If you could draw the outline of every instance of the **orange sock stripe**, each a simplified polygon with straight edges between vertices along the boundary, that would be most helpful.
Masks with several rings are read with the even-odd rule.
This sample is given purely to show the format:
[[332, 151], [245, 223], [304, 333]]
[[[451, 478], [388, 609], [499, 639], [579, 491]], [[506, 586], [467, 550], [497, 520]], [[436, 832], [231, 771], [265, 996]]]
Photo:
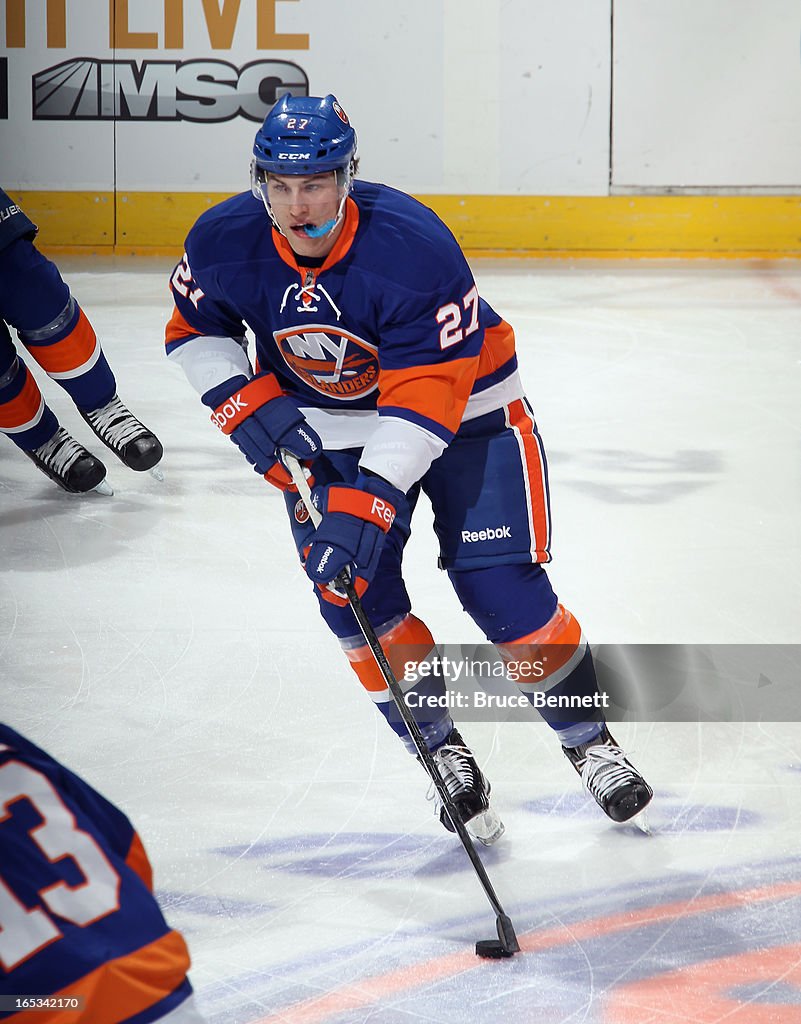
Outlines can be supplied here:
[[28, 345], [28, 350], [47, 373], [54, 376], [76, 376], [90, 368], [99, 355], [99, 347], [96, 335], [83, 310], [79, 310], [78, 320], [72, 331], [64, 338], [49, 345]]
[[539, 440], [534, 433], [534, 424], [522, 400], [516, 400], [509, 405], [509, 425], [517, 430], [522, 449], [524, 470], [526, 477], [532, 529], [532, 546], [539, 561], [549, 560], [550, 538], [550, 528], [548, 510], [548, 500], [545, 482], [545, 464]]
[[546, 688], [548, 679], [560, 671], [575, 655], [583, 641], [581, 626], [568, 610], [559, 604], [553, 617], [541, 628], [510, 643], [497, 645], [497, 649], [503, 661], [508, 664], [514, 662], [542, 663], [542, 673], [539, 677], [539, 685]]
[[43, 398], [38, 386], [31, 373], [21, 365], [21, 372], [25, 373], [26, 379], [22, 390], [16, 397], [0, 405], [0, 430], [9, 433], [17, 433], [35, 426], [41, 417], [44, 406]]
[[[127, 955], [111, 960], [76, 982], [53, 994], [57, 997], [82, 996], [85, 1000], [85, 1009], [79, 1016], [81, 1024], [113, 1024], [143, 1012], [160, 1002], [184, 983], [190, 963], [187, 947], [181, 935], [171, 930], [162, 937]], [[24, 1011], [9, 1017], [8, 1022], [29, 1021], [34, 1015], [38, 1024], [68, 1024], [76, 1019], [76, 1010], [51, 1010], [33, 1014]]]
[[[416, 658], [423, 659], [434, 646], [433, 636], [425, 623], [410, 613], [396, 625], [386, 632], [379, 635], [381, 646], [396, 677], [402, 677], [405, 663]], [[372, 694], [379, 694], [389, 690], [367, 644], [344, 651], [363, 687]], [[410, 644], [421, 649], [413, 652], [397, 648], [408, 648]]]

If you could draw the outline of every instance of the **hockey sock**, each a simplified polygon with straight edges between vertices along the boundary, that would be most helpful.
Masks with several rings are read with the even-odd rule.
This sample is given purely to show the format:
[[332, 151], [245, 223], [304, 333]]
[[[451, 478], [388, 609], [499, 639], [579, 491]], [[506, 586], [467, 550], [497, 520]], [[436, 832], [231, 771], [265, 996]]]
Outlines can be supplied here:
[[544, 626], [510, 643], [496, 644], [497, 649], [507, 668], [507, 674], [526, 695], [533, 706], [557, 734], [563, 746], [574, 747], [593, 739], [601, 732], [604, 722], [603, 707], [598, 690], [592, 655], [579, 623], [560, 603], [553, 616]]
[[27, 329], [19, 332], [20, 338], [36, 361], [69, 395], [79, 409], [90, 412], [106, 405], [116, 393], [116, 381], [91, 324], [75, 300], [71, 296], [68, 304], [53, 321], [37, 329]]
[[[58, 429], [59, 423], [54, 413], [46, 404], [36, 382], [21, 359], [14, 353], [10, 363], [5, 359], [0, 365], [0, 431], [8, 435], [11, 441], [24, 451], [31, 451], [41, 446], [53, 437]], [[3, 323], [1, 328], [8, 335], [7, 329]]]
[[[436, 647], [427, 625], [409, 613], [392, 620], [376, 630], [382, 647], [405, 696], [406, 702], [419, 726], [424, 739], [430, 749], [435, 749], [443, 743], [454, 726], [446, 704], [446, 692], [443, 678], [434, 676], [419, 678], [415, 667]], [[361, 682], [390, 726], [411, 753], [416, 753], [414, 745], [370, 649], [364, 642], [362, 636], [340, 639], [347, 658]]]

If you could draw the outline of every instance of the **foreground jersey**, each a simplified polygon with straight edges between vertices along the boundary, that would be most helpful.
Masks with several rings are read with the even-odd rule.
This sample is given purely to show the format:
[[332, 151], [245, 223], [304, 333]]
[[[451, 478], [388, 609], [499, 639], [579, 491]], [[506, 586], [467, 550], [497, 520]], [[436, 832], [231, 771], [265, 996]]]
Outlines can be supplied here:
[[22, 1016], [6, 1006], [9, 995], [83, 997], [86, 1015], [73, 1011], [41, 1011], [24, 1017], [45, 1024], [69, 1020], [108, 1024], [127, 1021], [146, 1024], [165, 1015], [192, 995], [186, 975], [190, 960], [182, 937], [168, 927], [152, 894], [151, 870], [144, 848], [126, 816], [70, 771], [8, 727], [0, 724], [0, 994], [7, 998], [0, 1019], [15, 1021]]
[[[427, 432], [444, 449], [463, 421], [521, 397], [512, 331], [479, 295], [474, 279], [456, 240], [437, 215], [410, 197], [384, 185], [356, 182], [346, 203], [345, 223], [330, 254], [319, 268], [299, 267], [287, 239], [272, 227], [262, 204], [248, 192], [231, 198], [203, 215], [187, 237], [185, 258], [173, 274], [172, 285], [176, 308], [167, 331], [168, 354], [173, 354], [199, 336], [243, 338], [246, 325], [254, 332], [259, 369], [274, 371], [284, 389], [304, 407], [333, 414], [377, 412]], [[322, 424], [321, 433], [327, 447], [347, 447], [336, 443]]]
[[0, 189], [0, 251], [6, 248], [19, 238], [25, 238], [32, 242], [38, 231], [37, 227], [25, 214], [22, 210], [8, 195], [4, 190]]

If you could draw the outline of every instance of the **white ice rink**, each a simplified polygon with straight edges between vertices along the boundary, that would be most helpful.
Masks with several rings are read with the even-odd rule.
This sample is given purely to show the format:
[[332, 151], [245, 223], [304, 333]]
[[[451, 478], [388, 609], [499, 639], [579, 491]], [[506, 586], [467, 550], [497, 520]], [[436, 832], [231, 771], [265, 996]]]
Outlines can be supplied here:
[[[322, 623], [291, 544], [280, 495], [251, 473], [230, 442], [215, 430], [183, 376], [162, 355], [169, 261], [59, 259], [58, 264], [94, 324], [117, 375], [120, 395], [165, 442], [164, 483], [107, 461], [114, 498], [66, 496], [0, 437], [0, 717], [79, 771], [134, 819], [150, 853], [164, 910], [190, 943], [198, 1004], [213, 1024], [403, 1024], [507, 1021], [512, 1024], [797, 1024], [801, 1017], [801, 728], [798, 723], [622, 723], [613, 730], [655, 788], [650, 837], [609, 823], [588, 800], [546, 725], [469, 723], [463, 729], [487, 770], [508, 833], [481, 857], [521, 939], [524, 954], [504, 963], [478, 960], [472, 944], [494, 934], [494, 918], [462, 850], [432, 816], [423, 775], [366, 699]], [[522, 372], [550, 458], [555, 589], [595, 643], [792, 644], [801, 636], [801, 262], [559, 262], [476, 262], [481, 293], [516, 327]], [[415, 609], [444, 643], [481, 641], [436, 565], [429, 507], [421, 504], [405, 564]], [[96, 451], [96, 440], [55, 384], [36, 376], [65, 427]]]

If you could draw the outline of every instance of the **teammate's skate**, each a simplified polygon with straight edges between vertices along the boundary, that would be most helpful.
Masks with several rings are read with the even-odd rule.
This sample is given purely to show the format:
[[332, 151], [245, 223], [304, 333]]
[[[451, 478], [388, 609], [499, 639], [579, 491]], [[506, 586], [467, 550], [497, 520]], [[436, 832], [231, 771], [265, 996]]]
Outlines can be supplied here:
[[608, 730], [605, 724], [601, 733], [589, 742], [572, 748], [562, 747], [563, 751], [581, 777], [584, 786], [608, 816], [614, 821], [619, 823], [628, 821], [644, 810], [652, 799], [653, 791], [628, 760]]
[[[504, 834], [505, 827], [489, 802], [491, 788], [490, 784], [479, 768], [472, 753], [454, 726], [443, 745], [433, 753], [434, 762], [463, 822], [472, 836], [486, 846], [492, 845]], [[438, 797], [435, 804], [441, 823], [451, 832], [456, 831]]]
[[36, 449], [25, 452], [40, 470], [67, 492], [74, 493], [84, 493], [96, 489], [107, 494], [113, 493], [108, 485], [103, 483], [106, 475], [106, 468], [102, 462], [93, 455], [60, 426], [51, 439]]
[[101, 441], [130, 469], [141, 472], [153, 469], [162, 458], [163, 448], [157, 437], [132, 414], [115, 394], [110, 402], [99, 409], [88, 412], [81, 410], [81, 414]]

